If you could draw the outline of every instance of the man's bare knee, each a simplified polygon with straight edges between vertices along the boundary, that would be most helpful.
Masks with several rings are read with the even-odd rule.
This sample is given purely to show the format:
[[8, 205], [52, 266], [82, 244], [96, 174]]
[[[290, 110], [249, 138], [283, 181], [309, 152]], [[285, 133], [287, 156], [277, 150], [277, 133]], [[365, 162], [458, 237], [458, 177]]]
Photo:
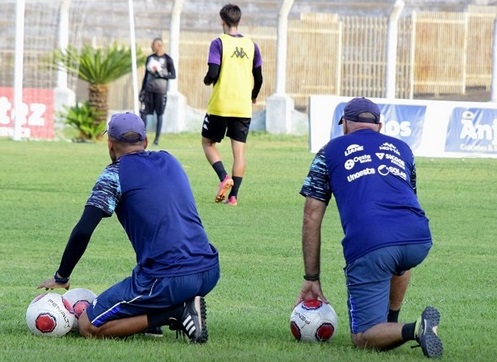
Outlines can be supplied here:
[[354, 346], [354, 347], [358, 348], [363, 349], [367, 348], [367, 344], [364, 338], [363, 337], [363, 333], [359, 333], [355, 334], [351, 334], [351, 339]]
[[97, 335], [98, 335], [98, 328], [94, 326], [91, 324], [87, 315], [85, 311], [81, 315], [78, 322], [78, 326], [80, 335], [86, 338], [91, 338]]

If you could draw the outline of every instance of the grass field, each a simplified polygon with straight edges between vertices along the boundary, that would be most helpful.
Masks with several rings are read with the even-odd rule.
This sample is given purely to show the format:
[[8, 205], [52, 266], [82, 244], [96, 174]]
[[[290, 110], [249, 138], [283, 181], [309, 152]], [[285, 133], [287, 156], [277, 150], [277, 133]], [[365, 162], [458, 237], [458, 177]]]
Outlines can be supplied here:
[[[349, 336], [340, 241], [342, 234], [334, 202], [328, 208], [323, 231], [322, 272], [323, 290], [339, 315], [338, 335], [328, 344], [302, 344], [294, 341], [289, 329], [289, 315], [302, 282], [303, 271], [300, 242], [303, 199], [298, 193], [313, 156], [307, 149], [307, 138], [274, 137], [263, 134], [251, 134], [247, 148], [248, 165], [237, 208], [213, 203], [218, 181], [201, 151], [199, 135], [194, 134], [164, 135], [162, 145], [182, 162], [191, 182], [201, 217], [212, 242], [220, 251], [222, 276], [218, 286], [207, 298], [210, 342], [205, 345], [191, 345], [175, 338], [175, 333], [167, 331], [163, 339], [149, 339], [139, 335], [123, 340], [86, 340], [72, 333], [59, 339], [32, 336], [26, 327], [24, 314], [28, 304], [41, 291], [34, 289], [41, 281], [52, 276], [57, 267], [69, 234], [79, 217], [96, 177], [109, 162], [105, 143], [77, 144], [66, 142], [16, 142], [0, 138], [0, 218], [2, 226], [0, 233], [0, 361], [304, 361], [411, 361], [424, 359], [420, 349], [410, 349], [410, 343], [387, 353], [366, 352], [353, 349]], [[435, 159], [419, 158], [418, 163], [418, 196], [430, 219], [435, 245], [427, 260], [413, 272], [411, 283], [401, 314], [401, 321], [413, 322], [426, 305], [434, 305], [441, 311], [442, 317], [439, 333], [445, 345], [445, 361], [494, 361], [496, 357], [497, 308], [497, 159]], [[97, 293], [128, 275], [135, 264], [133, 250], [116, 218], [102, 220], [85, 254], [72, 274], [72, 287], [86, 287]], [[220, 145], [228, 167], [232, 164], [228, 141]]]

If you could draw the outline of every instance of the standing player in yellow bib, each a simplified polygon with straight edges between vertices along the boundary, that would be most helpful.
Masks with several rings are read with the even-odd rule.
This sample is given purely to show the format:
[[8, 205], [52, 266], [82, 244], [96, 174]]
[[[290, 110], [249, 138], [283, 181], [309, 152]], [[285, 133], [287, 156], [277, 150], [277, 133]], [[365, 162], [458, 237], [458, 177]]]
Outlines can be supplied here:
[[[252, 104], [255, 104], [263, 81], [262, 72], [262, 59], [258, 46], [249, 38], [239, 34], [238, 27], [241, 17], [241, 10], [237, 5], [227, 4], [219, 11], [222, 22], [223, 34], [210, 43], [208, 62], [208, 71], [204, 79], [204, 85], [213, 85], [213, 90], [207, 108], [202, 127], [202, 146], [207, 159], [216, 173], [220, 181], [215, 200], [218, 204], [225, 199], [227, 204], [234, 206], [238, 203], [238, 193], [245, 171], [245, 146], [252, 116]], [[232, 175], [228, 174], [223, 164], [221, 155], [216, 146], [226, 136], [230, 138], [233, 156]]]

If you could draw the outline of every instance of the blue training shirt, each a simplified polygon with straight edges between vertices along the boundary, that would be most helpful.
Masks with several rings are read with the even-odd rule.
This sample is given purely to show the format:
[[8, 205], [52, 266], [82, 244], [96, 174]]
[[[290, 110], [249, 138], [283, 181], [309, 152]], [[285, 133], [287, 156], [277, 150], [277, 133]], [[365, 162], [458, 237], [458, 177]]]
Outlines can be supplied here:
[[364, 129], [333, 139], [317, 153], [299, 194], [320, 200], [328, 204], [334, 194], [344, 234], [342, 242], [344, 257], [348, 264], [369, 252], [384, 246], [431, 242], [429, 222], [416, 197], [416, 171], [413, 153], [406, 143], [398, 139], [368, 129]]
[[218, 252], [210, 243], [201, 222], [187, 176], [179, 162], [167, 152], [163, 151], [156, 152], [146, 151], [139, 153], [124, 155], [117, 161], [106, 167], [99, 177], [86, 204], [102, 209], [109, 217], [115, 212], [127, 234], [136, 254], [137, 264], [142, 268], [144, 273], [156, 277], [166, 277], [191, 274], [208, 270], [218, 264]]

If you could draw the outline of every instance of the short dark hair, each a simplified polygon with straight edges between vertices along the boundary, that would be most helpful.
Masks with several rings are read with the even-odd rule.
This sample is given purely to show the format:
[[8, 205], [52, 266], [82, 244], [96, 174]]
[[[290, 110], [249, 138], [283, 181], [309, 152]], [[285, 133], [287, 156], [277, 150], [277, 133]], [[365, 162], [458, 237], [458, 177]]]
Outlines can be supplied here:
[[241, 10], [238, 6], [234, 4], [228, 3], [221, 9], [219, 14], [221, 18], [227, 25], [231, 27], [238, 26], [239, 23], [241, 19], [242, 14]]
[[161, 42], [161, 43], [163, 42], [162, 38], [158, 37], [154, 38], [152, 41], [152, 45], [153, 45], [157, 42]]

